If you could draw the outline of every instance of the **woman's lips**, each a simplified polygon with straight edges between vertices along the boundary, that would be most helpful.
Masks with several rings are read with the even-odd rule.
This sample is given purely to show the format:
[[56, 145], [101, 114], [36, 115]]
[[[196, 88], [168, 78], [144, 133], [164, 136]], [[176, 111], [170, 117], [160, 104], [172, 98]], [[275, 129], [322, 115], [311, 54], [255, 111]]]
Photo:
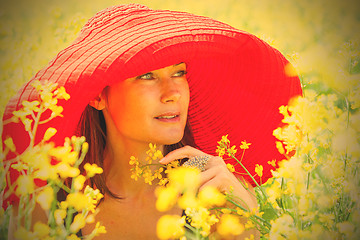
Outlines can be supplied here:
[[163, 122], [176, 122], [180, 121], [180, 113], [176, 112], [177, 113], [165, 113], [155, 117], [155, 119], [156, 119]]

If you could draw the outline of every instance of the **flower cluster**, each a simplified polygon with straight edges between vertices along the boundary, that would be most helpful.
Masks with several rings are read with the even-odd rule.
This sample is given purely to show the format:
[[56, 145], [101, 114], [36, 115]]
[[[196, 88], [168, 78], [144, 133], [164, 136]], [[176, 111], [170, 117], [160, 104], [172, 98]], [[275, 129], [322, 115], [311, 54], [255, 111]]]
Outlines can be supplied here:
[[[237, 151], [238, 151], [235, 145], [231, 146], [230, 141], [228, 138], [228, 135], [224, 135], [221, 140], [217, 142], [218, 144], [216, 151], [219, 157], [224, 157], [224, 155], [226, 155], [230, 158], [224, 159], [225, 161], [229, 159], [234, 159], [238, 162], [234, 165], [227, 163], [227, 167], [230, 171], [234, 173], [235, 171], [235, 166], [239, 164], [244, 168], [241, 162], [244, 156], [246, 148], [247, 150], [251, 144], [245, 141], [247, 140], [241, 141], [241, 145], [238, 147], [243, 151], [240, 160], [236, 159], [235, 155], [236, 155]], [[262, 175], [262, 166], [258, 165], [257, 164], [256, 173], [261, 177]], [[236, 172], [239, 174], [241, 173]]]
[[163, 156], [162, 152], [156, 148], [156, 144], [149, 143], [149, 150], [146, 152], [147, 156], [144, 163], [139, 162], [138, 158], [131, 156], [130, 159], [129, 164], [133, 166], [131, 169], [132, 174], [131, 176], [134, 180], [138, 180], [138, 178], [143, 177], [145, 182], [151, 185], [154, 180], [158, 180], [157, 185], [166, 185], [168, 181], [166, 175], [170, 169], [174, 168], [179, 166], [179, 161], [174, 161], [164, 166], [157, 162], [164, 157]]
[[[66, 138], [63, 146], [57, 146], [49, 140], [58, 132], [52, 127], [47, 129], [41, 141], [35, 144], [35, 139], [38, 126], [47, 122], [56, 117], [61, 117], [62, 107], [56, 105], [59, 99], [66, 99], [70, 98], [63, 87], [58, 88], [56, 83], [34, 81], [32, 85], [39, 93], [39, 100], [31, 102], [24, 101], [20, 110], [14, 112], [14, 116], [11, 120], [15, 122], [21, 121], [29, 135], [30, 139], [29, 145], [23, 153], [17, 153], [12, 138], [7, 138], [4, 142], [4, 147], [2, 163], [4, 167], [4, 175], [8, 189], [4, 194], [4, 200], [14, 193], [19, 199], [18, 210], [15, 214], [16, 230], [13, 234], [16, 239], [78, 239], [76, 233], [88, 223], [94, 223], [97, 211], [95, 210], [98, 203], [103, 196], [100, 192], [86, 185], [90, 177], [102, 173], [102, 169], [94, 164], [84, 164], [85, 175], [81, 174], [79, 168], [88, 150], [88, 144], [83, 137], [76, 137]], [[31, 222], [36, 204], [40, 206], [47, 218], [46, 222]], [[86, 238], [91, 239], [106, 231], [98, 222], [93, 230]], [[10, 179], [10, 172], [15, 170], [21, 174], [14, 183]], [[8, 153], [13, 153], [16, 157], [3, 161]], [[51, 111], [50, 115], [43, 120], [42, 116], [45, 111]], [[59, 194], [63, 196], [63, 200], [57, 198]], [[36, 184], [40, 179], [43, 185]]]
[[[274, 177], [272, 185], [266, 190], [271, 197], [267, 200], [278, 209], [279, 218], [273, 219], [270, 236], [277, 237], [282, 236], [309, 239], [314, 237], [328, 239], [351, 239], [360, 235], [359, 222], [360, 210], [359, 159], [360, 155], [359, 130], [352, 119], [358, 112], [358, 106], [346, 96], [334, 93], [317, 95], [313, 90], [305, 91], [307, 98], [298, 98], [288, 107], [281, 107], [280, 111], [284, 116], [283, 122], [289, 124], [283, 128], [274, 130], [274, 134], [284, 145], [285, 153], [296, 149], [296, 154], [288, 160], [279, 163], [279, 169], [273, 172]], [[354, 90], [359, 94], [359, 88], [355, 86]]]
[[[160, 212], [165, 212], [176, 206], [184, 210], [184, 216], [172, 215], [163, 215], [160, 219], [157, 225], [157, 234], [160, 239], [171, 239], [175, 238], [188, 239], [205, 239], [211, 235], [213, 236], [220, 235], [224, 237], [235, 236], [240, 234], [244, 231], [244, 227], [240, 220], [240, 216], [228, 213], [223, 214], [222, 209], [227, 209], [225, 205], [227, 201], [227, 197], [215, 188], [210, 186], [205, 187], [200, 191], [198, 191], [200, 183], [200, 172], [197, 168], [181, 167], [172, 169], [168, 173], [169, 183], [165, 186], [161, 186], [156, 189], [157, 200], [156, 207]], [[218, 230], [215, 234], [211, 229], [216, 226]], [[172, 221], [164, 221], [170, 219]]]
[[[165, 166], [156, 162], [164, 156], [159, 149], [158, 151], [155, 144], [149, 144], [149, 150], [146, 152], [147, 156], [144, 164], [140, 163], [136, 157], [132, 156], [129, 163], [132, 167], [132, 178], [137, 181], [139, 177], [144, 177], [145, 182], [151, 184], [157, 178], [159, 186], [157, 187], [155, 193], [157, 197], [156, 206], [157, 210], [161, 212], [166, 212], [175, 207], [183, 209], [183, 216], [173, 215], [163, 215], [158, 222], [157, 227], [157, 234], [160, 239], [171, 239], [175, 238], [188, 239], [205, 239], [210, 236], [215, 238], [230, 237], [242, 234], [246, 230], [253, 229], [257, 227], [254, 223], [260, 225], [262, 213], [255, 209], [250, 210], [243, 207], [242, 200], [234, 197], [231, 191], [225, 194], [221, 193], [218, 189], [210, 186], [206, 187], [199, 191], [200, 185], [200, 170], [196, 168], [181, 166], [178, 161], [174, 161]], [[245, 151], [251, 144], [243, 140], [240, 149], [244, 150], [240, 161], [234, 155], [237, 150], [235, 146], [231, 146], [228, 137], [224, 135], [219, 142], [218, 151], [226, 153], [229, 157], [233, 158], [246, 170], [241, 161], [244, 156]], [[258, 165], [255, 170], [260, 177], [262, 174], [262, 166]], [[233, 164], [227, 164], [229, 170], [235, 169]], [[216, 228], [217, 232], [213, 232], [214, 228]], [[244, 187], [248, 190], [248, 185]]]

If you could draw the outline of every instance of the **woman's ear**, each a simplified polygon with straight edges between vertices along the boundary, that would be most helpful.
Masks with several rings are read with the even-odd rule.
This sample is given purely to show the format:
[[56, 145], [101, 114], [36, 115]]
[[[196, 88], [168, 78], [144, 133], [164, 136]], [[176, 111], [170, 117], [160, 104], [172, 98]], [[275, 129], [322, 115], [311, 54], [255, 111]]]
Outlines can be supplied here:
[[100, 94], [90, 101], [89, 105], [98, 110], [103, 110], [105, 107], [105, 100], [102, 93], [100, 93]]

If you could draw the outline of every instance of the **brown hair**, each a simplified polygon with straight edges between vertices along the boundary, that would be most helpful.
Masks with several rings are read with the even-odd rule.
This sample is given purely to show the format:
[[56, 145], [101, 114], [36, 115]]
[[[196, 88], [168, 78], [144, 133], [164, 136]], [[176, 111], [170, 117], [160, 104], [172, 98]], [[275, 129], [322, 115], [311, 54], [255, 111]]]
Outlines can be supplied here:
[[[106, 144], [106, 126], [104, 116], [101, 110], [97, 110], [91, 106], [89, 104], [83, 112], [81, 118], [79, 122], [78, 128], [80, 131], [80, 135], [85, 137], [89, 145], [89, 149], [87, 154], [83, 162], [80, 167], [82, 171], [84, 163], [96, 164], [102, 168], [104, 167], [104, 151]], [[174, 150], [187, 145], [191, 146], [196, 147], [189, 121], [187, 121], [185, 128], [183, 137], [181, 141], [175, 144], [169, 145], [165, 145], [164, 150], [164, 155]], [[104, 173], [100, 174], [101, 175], [96, 175], [90, 179], [90, 183], [91, 187], [99, 189], [102, 194], [108, 194], [112, 197], [119, 199], [122, 198], [110, 191], [106, 184], [106, 177]]]

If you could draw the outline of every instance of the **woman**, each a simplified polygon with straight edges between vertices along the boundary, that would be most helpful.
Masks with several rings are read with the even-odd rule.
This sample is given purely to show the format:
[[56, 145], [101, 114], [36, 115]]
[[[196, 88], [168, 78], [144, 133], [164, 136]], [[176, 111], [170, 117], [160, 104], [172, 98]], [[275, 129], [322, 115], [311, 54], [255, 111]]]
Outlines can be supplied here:
[[[233, 144], [239, 145], [244, 140], [252, 144], [242, 161], [252, 174], [257, 163], [264, 166], [263, 182], [272, 175], [267, 161], [284, 158], [277, 152], [272, 132], [281, 122], [281, 116], [278, 112], [279, 106], [287, 104], [291, 98], [301, 94], [299, 79], [285, 75], [284, 67], [289, 63], [278, 51], [254, 36], [212, 19], [181, 12], [154, 10], [135, 4], [111, 7], [96, 14], [84, 27], [75, 42], [61, 52], [27, 84], [18, 93], [9, 103], [4, 114], [4, 121], [10, 119], [13, 111], [19, 108], [23, 100], [31, 101], [39, 97], [29, 84], [35, 80], [56, 82], [65, 88], [71, 97], [68, 101], [58, 102], [64, 109], [62, 118], [56, 118], [38, 128], [38, 136], [42, 136], [49, 126], [59, 130], [53, 139], [56, 144], [62, 144], [65, 136], [85, 135], [90, 146], [86, 162], [95, 162], [104, 168], [104, 173], [92, 181], [106, 196], [99, 206], [98, 220], [102, 221], [107, 230], [106, 239], [155, 239], [155, 224], [160, 215], [155, 208], [154, 187], [130, 179], [129, 157], [134, 155], [143, 161], [149, 142], [156, 143], [167, 155], [160, 161], [164, 164], [177, 159], [198, 157], [208, 159], [201, 176], [202, 186], [211, 185], [223, 191], [234, 188], [234, 194], [244, 199], [249, 208], [256, 207], [256, 201], [243, 187], [233, 174], [228, 171], [223, 160], [215, 156], [216, 144], [227, 133]], [[3, 138], [9, 136], [13, 138], [19, 152], [23, 151], [28, 144], [22, 124], [11, 123], [4, 126]], [[174, 213], [181, 215], [181, 211], [174, 209]], [[237, 165], [237, 172], [244, 171]], [[88, 233], [86, 226], [82, 233]], [[243, 180], [250, 182], [248, 177]]]

